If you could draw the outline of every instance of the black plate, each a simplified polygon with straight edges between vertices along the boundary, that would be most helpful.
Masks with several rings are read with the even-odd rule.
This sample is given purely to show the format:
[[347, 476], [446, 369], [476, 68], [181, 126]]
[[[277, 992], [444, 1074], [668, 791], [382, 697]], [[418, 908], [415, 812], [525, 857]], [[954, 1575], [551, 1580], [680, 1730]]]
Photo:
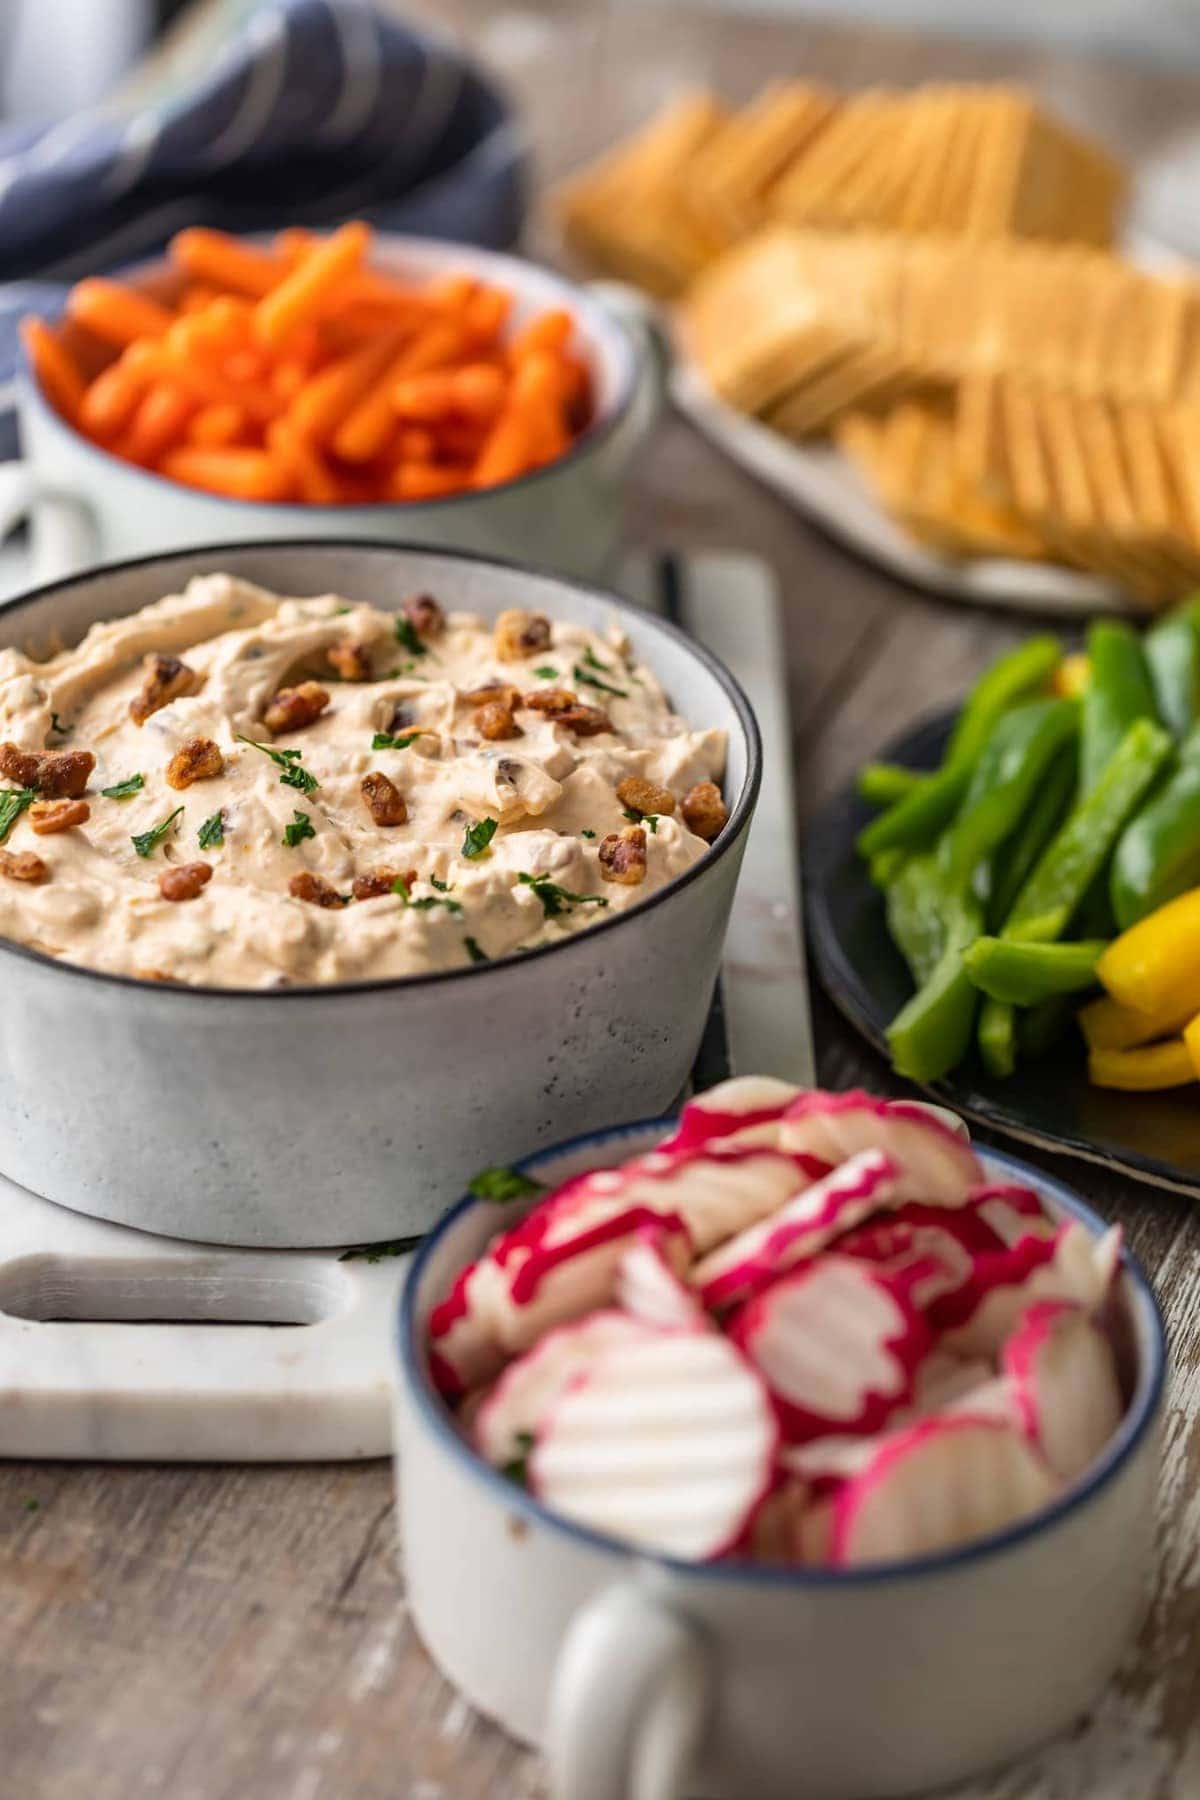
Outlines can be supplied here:
[[[1082, 1157], [1166, 1187], [1200, 1196], [1200, 1096], [1194, 1086], [1139, 1095], [1094, 1088], [1088, 1083], [1082, 1039], [1073, 1034], [1041, 1060], [1023, 1062], [1006, 1082], [991, 1078], [974, 1055], [950, 1078], [927, 1088], [932, 1096], [980, 1123], [1023, 1142]], [[875, 813], [850, 788], [829, 804], [810, 828], [804, 847], [807, 926], [819, 979], [835, 1004], [864, 1036], [886, 1055], [885, 1027], [913, 991], [909, 971], [887, 933], [882, 895], [871, 885], [853, 846], [857, 833]], [[917, 768], [931, 768], [938, 764], [956, 712], [929, 721], [884, 750], [883, 758]]]

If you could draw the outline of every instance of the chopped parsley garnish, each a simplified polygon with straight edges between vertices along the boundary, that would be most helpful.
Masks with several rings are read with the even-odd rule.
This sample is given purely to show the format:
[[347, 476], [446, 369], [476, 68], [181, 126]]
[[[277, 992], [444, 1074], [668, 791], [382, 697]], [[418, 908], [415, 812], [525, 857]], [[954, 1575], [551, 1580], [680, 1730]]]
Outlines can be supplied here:
[[420, 1241], [419, 1237], [409, 1237], [401, 1239], [365, 1245], [347, 1250], [340, 1255], [338, 1260], [343, 1261], [362, 1259], [373, 1265], [386, 1258], [404, 1255], [413, 1249]]
[[515, 1434], [516, 1454], [501, 1466], [501, 1474], [523, 1488], [528, 1485], [528, 1460], [534, 1446], [535, 1438], [533, 1433], [523, 1431]]
[[463, 941], [469, 958], [472, 963], [485, 963], [491, 960], [481, 948], [473, 936], [466, 936]]
[[485, 818], [467, 827], [465, 833], [461, 853], [466, 860], [477, 860], [486, 852], [498, 828], [498, 821], [492, 818]]
[[548, 665], [542, 665], [535, 668], [533, 672], [538, 678], [546, 680], [553, 680], [558, 678], [559, 672], [555, 667]]
[[517, 1199], [529, 1197], [545, 1192], [545, 1185], [510, 1167], [494, 1166], [485, 1169], [476, 1175], [468, 1185], [468, 1192], [476, 1198], [498, 1203], [506, 1203]]
[[643, 824], [648, 827], [652, 835], [656, 835], [657, 830], [658, 816], [652, 813], [643, 814], [634, 809], [624, 809], [623, 815], [626, 819], [635, 824]]
[[628, 697], [628, 690], [620, 688], [595, 676], [580, 663], [574, 665], [573, 674], [576, 681], [580, 683], [618, 697]]
[[390, 733], [378, 732], [373, 735], [371, 748], [379, 751], [383, 749], [402, 750], [406, 749], [422, 734], [418, 731], [413, 731], [398, 736]]
[[288, 786], [306, 794], [311, 794], [319, 789], [320, 783], [300, 764], [301, 751], [294, 748], [279, 750], [238, 733], [238, 739], [268, 756], [281, 771], [279, 784]]
[[293, 822], [288, 824], [285, 828], [282, 842], [288, 847], [294, 848], [303, 840], [316, 837], [316, 833], [311, 823], [309, 815], [299, 811], [293, 811]]
[[144, 777], [140, 772], [135, 774], [113, 785], [100, 790], [103, 796], [119, 800], [123, 800], [130, 797], [144, 788]]
[[206, 849], [223, 846], [224, 840], [224, 812], [221, 808], [202, 823], [198, 831], [198, 843], [200, 848]]
[[52, 711], [51, 718], [51, 728], [57, 734], [62, 737], [69, 737], [73, 732], [73, 726], [69, 725], [64, 725], [59, 718], [57, 712]]
[[412, 621], [402, 615], [397, 615], [394, 622], [394, 631], [397, 641], [414, 657], [424, 657], [427, 653], [427, 646], [422, 642]]
[[580, 835], [588, 839], [595, 839], [597, 835], [595, 831], [588, 828], [582, 828]]
[[451, 885], [442, 881], [435, 875], [430, 875], [429, 879], [432, 886], [440, 892], [447, 893], [451, 891]]
[[342, 616], [349, 613], [352, 609], [349, 605], [341, 605], [334, 609], [334, 616]]
[[602, 907], [608, 907], [608, 900], [602, 896], [573, 893], [553, 882], [549, 876], [542, 874], [536, 875], [521, 871], [518, 875], [519, 882], [530, 887], [540, 900], [544, 914], [548, 918], [557, 916], [577, 904], [593, 904]]
[[463, 911], [461, 904], [455, 900], [443, 898], [438, 895], [423, 897], [417, 900], [411, 900], [409, 885], [403, 876], [399, 876], [392, 882], [392, 891], [400, 897], [407, 908], [418, 911], [429, 911], [440, 906], [454, 914], [461, 915]]
[[20, 815], [38, 797], [34, 788], [8, 788], [0, 791], [0, 845], [4, 842]]
[[138, 855], [143, 858], [149, 858], [184, 810], [182, 805], [177, 808], [162, 822], [145, 833], [132, 835], [131, 841]]

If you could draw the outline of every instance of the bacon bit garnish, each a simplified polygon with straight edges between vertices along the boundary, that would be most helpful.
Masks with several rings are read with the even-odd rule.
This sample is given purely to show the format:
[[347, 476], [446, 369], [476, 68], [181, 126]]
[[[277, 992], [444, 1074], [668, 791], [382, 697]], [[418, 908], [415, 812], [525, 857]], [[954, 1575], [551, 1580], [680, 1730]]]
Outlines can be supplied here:
[[675, 797], [671, 790], [635, 776], [623, 778], [617, 785], [616, 794], [623, 806], [642, 815], [668, 816], [674, 813], [676, 802]]
[[158, 877], [158, 886], [160, 894], [164, 900], [177, 903], [196, 899], [213, 874], [212, 865], [201, 861], [175, 866], [162, 872]]
[[498, 700], [479, 706], [473, 714], [473, 725], [482, 738], [493, 741], [511, 739], [524, 736], [522, 729], [517, 723], [511, 707]]
[[366, 682], [372, 679], [372, 664], [366, 646], [351, 639], [344, 639], [327, 648], [327, 660], [345, 682]]
[[402, 603], [401, 612], [414, 628], [419, 636], [426, 639], [438, 638], [444, 631], [446, 622], [445, 613], [436, 599], [427, 594], [419, 594], [408, 598]]
[[95, 755], [86, 751], [65, 751], [31, 752], [21, 750], [15, 743], [0, 743], [0, 773], [20, 786], [34, 789], [48, 797], [80, 798], [95, 765]]
[[632, 826], [617, 834], [608, 834], [599, 844], [598, 851], [602, 877], [606, 880], [626, 885], [638, 885], [644, 880], [647, 872], [646, 833], [643, 826]]
[[263, 722], [273, 734], [278, 735], [299, 730], [315, 722], [329, 705], [330, 695], [318, 682], [308, 680], [293, 688], [281, 689], [272, 698], [263, 713]]
[[680, 802], [680, 810], [685, 823], [696, 835], [709, 842], [716, 838], [727, 822], [728, 812], [718, 788], [712, 781], [703, 781], [692, 787]]
[[38, 856], [30, 852], [15, 853], [0, 849], [0, 875], [13, 880], [34, 884], [44, 881], [49, 873], [47, 864]]
[[180, 659], [158, 653], [150, 653], [143, 660], [144, 679], [141, 690], [130, 704], [129, 715], [136, 725], [142, 726], [150, 716], [176, 699], [197, 693], [202, 685], [202, 678]]
[[396, 893], [396, 881], [401, 881], [406, 888], [411, 888], [418, 878], [418, 873], [414, 868], [404, 871], [388, 868], [381, 868], [366, 874], [356, 876], [352, 884], [353, 899], [363, 901]]
[[169, 786], [177, 791], [185, 789], [196, 782], [219, 777], [224, 771], [224, 759], [218, 745], [210, 738], [196, 737], [186, 741], [175, 753], [167, 766], [166, 779]]
[[518, 609], [512, 609], [500, 614], [494, 628], [494, 649], [499, 660], [507, 662], [519, 661], [548, 648], [551, 642], [551, 628], [549, 620], [543, 615]]
[[392, 827], [402, 825], [407, 821], [407, 808], [404, 798], [387, 775], [379, 771], [373, 771], [361, 777], [360, 792], [375, 824], [382, 827]]
[[52, 835], [86, 822], [90, 816], [90, 807], [86, 801], [67, 798], [35, 802], [29, 809], [29, 821], [36, 835]]
[[340, 909], [344, 903], [342, 897], [329, 883], [319, 876], [307, 870], [291, 877], [288, 884], [288, 891], [293, 898], [327, 909]]

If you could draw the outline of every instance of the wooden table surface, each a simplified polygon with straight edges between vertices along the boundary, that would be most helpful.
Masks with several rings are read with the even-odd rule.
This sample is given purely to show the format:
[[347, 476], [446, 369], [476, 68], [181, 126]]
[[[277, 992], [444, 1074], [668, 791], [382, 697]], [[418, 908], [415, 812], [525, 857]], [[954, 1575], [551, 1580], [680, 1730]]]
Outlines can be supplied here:
[[[247, 1469], [0, 1464], [0, 1795], [42, 1800], [499, 1800], [544, 1793], [540, 1764], [470, 1713], [431, 1666], [409, 1621], [394, 1554], [391, 1473], [387, 1465]], [[570, 169], [686, 83], [706, 80], [736, 100], [770, 77], [794, 69], [847, 85], [1004, 75], [1019, 78], [1132, 154], [1152, 150], [1195, 118], [1200, 82], [1051, 55], [950, 45], [681, 7], [524, 4], [511, 10], [473, 0], [431, 4], [430, 17], [464, 30], [474, 48], [506, 77], [530, 124], [543, 178]], [[645, 544], [747, 548], [770, 560], [785, 592], [797, 786], [802, 814], [809, 815], [885, 737], [954, 695], [1029, 622], [930, 600], [853, 561], [673, 419], [665, 423], [630, 498], [629, 534]], [[1149, 1621], [1115, 1689], [1070, 1739], [970, 1790], [971, 1800], [1149, 1800], [1200, 1795], [1200, 1603], [1197, 1596], [1196, 1296], [1200, 1226], [1180, 1199], [1067, 1165], [1105, 1213], [1122, 1221], [1166, 1305], [1175, 1365], [1166, 1425], [1161, 1557]], [[817, 995], [813, 998], [822, 1080], [889, 1086], [888, 1072]], [[530, 246], [554, 254], [543, 227], [533, 225]]]

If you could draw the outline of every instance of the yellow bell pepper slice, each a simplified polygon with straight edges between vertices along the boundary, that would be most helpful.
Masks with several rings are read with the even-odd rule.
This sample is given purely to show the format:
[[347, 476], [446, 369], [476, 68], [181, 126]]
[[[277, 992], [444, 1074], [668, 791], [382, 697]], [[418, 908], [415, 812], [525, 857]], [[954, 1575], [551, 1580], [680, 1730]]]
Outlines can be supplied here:
[[1091, 682], [1091, 661], [1086, 654], [1079, 652], [1064, 657], [1055, 668], [1051, 678], [1051, 690], [1056, 696], [1071, 698], [1081, 696]]
[[1196, 1008], [1190, 1005], [1180, 1006], [1174, 1002], [1165, 1010], [1154, 1014], [1137, 1011], [1122, 1004], [1107, 994], [1084, 1005], [1077, 1015], [1079, 1025], [1089, 1048], [1093, 1050], [1123, 1050], [1136, 1047], [1164, 1038], [1177, 1036], [1195, 1015]]
[[1097, 1049], [1089, 1054], [1089, 1079], [1096, 1086], [1134, 1091], [1146, 1091], [1187, 1085], [1197, 1080], [1197, 1072], [1189, 1046], [1182, 1036], [1162, 1042], [1125, 1050]]
[[1200, 1011], [1200, 887], [1177, 897], [1118, 936], [1099, 959], [1096, 972], [1109, 993], [1124, 1006], [1147, 1014], [1161, 1014], [1173, 1006], [1178, 1010]]
[[1193, 1066], [1198, 1078], [1200, 1078], [1200, 1013], [1188, 1025], [1184, 1032], [1184, 1040], [1189, 1052]]

